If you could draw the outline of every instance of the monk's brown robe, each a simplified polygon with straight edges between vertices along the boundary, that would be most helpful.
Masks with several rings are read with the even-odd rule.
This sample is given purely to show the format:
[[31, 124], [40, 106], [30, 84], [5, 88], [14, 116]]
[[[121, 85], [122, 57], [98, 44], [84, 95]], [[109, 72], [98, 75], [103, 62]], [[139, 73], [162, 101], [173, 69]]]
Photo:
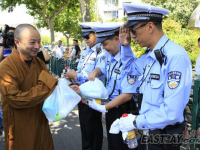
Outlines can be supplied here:
[[20, 55], [16, 49], [14, 49], [10, 56], [9, 56], [0, 63], [0, 82], [1, 100], [3, 116], [3, 121], [5, 136], [5, 150], [54, 150], [53, 142], [48, 122], [42, 110], [43, 102], [52, 92], [57, 85], [57, 81], [54, 77], [49, 74], [45, 65], [39, 58], [33, 58], [30, 68], [28, 66]]

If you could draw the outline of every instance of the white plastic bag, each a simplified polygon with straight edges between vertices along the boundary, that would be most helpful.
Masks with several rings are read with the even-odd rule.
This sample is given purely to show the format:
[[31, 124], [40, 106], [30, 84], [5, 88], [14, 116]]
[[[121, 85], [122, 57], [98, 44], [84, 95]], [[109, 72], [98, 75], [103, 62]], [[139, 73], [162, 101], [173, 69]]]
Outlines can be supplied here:
[[63, 79], [59, 79], [58, 85], [59, 89], [58, 100], [59, 100], [58, 105], [58, 109], [57, 120], [60, 120], [66, 117], [74, 108], [81, 100], [81, 97], [74, 91], [68, 86], [66, 86], [66, 82], [65, 81], [67, 80]]
[[80, 86], [79, 86], [81, 94], [81, 96], [83, 99], [90, 98], [105, 99], [107, 99], [109, 95], [108, 96], [108, 92], [104, 85], [102, 81], [101, 81], [97, 78], [96, 77], [94, 81], [90, 81], [86, 82]]
[[58, 121], [64, 118], [73, 110], [76, 105], [80, 102], [81, 98], [76, 92], [71, 89], [68, 85], [69, 84], [67, 80], [63, 78], [64, 79], [59, 79], [58, 85], [57, 86], [53, 92], [44, 102], [43, 107], [42, 109], [45, 114], [47, 119], [51, 122], [54, 121]]
[[44, 101], [43, 107], [42, 109], [47, 119], [51, 122], [51, 121], [55, 121], [56, 120], [56, 116], [58, 112], [58, 103], [57, 99], [58, 89], [59, 91], [58, 87], [58, 85], [54, 90], [52, 94]]

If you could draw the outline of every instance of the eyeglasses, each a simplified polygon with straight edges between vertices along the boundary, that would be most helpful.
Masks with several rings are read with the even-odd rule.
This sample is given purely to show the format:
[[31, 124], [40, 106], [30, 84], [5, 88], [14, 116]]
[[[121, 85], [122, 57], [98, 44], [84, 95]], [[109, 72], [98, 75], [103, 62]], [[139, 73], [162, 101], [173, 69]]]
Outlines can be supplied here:
[[149, 23], [144, 23], [146, 24], [143, 24], [135, 28], [134, 29], [130, 28], [131, 33], [134, 35], [136, 35], [136, 29], [140, 28], [146, 25], [147, 24]]
[[83, 38], [87, 40], [90, 39], [90, 38], [92, 34], [90, 34], [86, 36], [83, 36]]

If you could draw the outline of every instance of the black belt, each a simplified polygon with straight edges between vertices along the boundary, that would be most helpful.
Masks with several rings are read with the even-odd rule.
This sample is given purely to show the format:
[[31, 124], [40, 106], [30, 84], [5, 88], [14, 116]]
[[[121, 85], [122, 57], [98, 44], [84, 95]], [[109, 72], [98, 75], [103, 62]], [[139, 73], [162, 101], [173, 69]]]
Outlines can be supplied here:
[[185, 129], [185, 124], [183, 121], [182, 123], [178, 123], [174, 125], [169, 125], [167, 126], [163, 129], [149, 130], [149, 134], [183, 134], [183, 132]]

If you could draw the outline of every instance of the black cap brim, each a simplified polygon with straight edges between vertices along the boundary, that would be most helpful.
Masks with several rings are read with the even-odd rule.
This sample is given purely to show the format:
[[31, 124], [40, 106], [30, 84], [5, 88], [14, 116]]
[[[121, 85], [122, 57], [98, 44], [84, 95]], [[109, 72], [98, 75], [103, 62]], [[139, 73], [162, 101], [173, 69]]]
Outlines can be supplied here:
[[83, 37], [88, 35], [92, 32], [82, 32], [81, 36]]
[[101, 43], [109, 38], [110, 37], [103, 37], [101, 38], [97, 38], [96, 42], [94, 43], [98, 44], [96, 43]]
[[141, 21], [130, 21], [132, 20], [128, 21], [128, 23], [122, 28], [129, 28], [139, 23]]

